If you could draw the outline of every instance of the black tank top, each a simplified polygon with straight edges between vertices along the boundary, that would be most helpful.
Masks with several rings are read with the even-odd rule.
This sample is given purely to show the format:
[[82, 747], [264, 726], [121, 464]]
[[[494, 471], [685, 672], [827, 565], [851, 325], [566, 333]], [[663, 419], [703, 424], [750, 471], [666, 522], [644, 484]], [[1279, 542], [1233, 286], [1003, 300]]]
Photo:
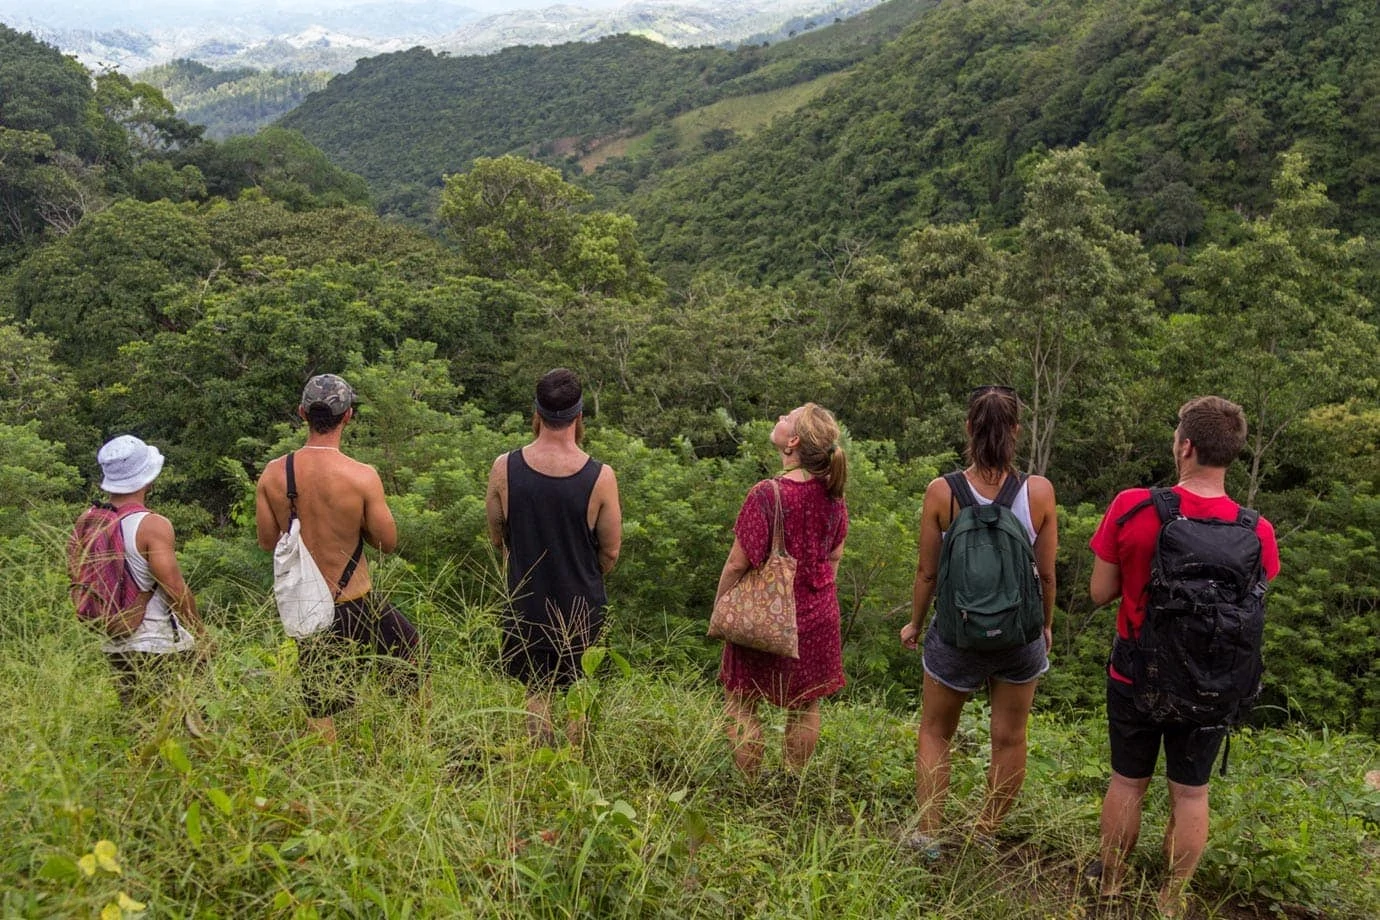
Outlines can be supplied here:
[[[529, 467], [520, 449], [508, 453], [507, 543], [509, 551], [508, 580], [515, 614], [527, 625], [536, 627], [557, 625], [567, 621], [571, 614], [600, 617], [607, 600], [598, 560], [597, 534], [587, 524], [590, 497], [603, 465], [591, 457], [579, 471], [567, 477], [548, 476]], [[546, 630], [532, 630], [534, 640]]]

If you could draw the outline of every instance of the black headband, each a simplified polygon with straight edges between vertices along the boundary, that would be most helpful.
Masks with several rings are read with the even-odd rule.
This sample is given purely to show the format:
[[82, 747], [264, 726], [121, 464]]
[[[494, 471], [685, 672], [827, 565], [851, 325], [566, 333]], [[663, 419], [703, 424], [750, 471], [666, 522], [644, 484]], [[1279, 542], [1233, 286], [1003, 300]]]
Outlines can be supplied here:
[[569, 421], [574, 419], [583, 412], [583, 402], [581, 397], [572, 405], [566, 408], [558, 410], [549, 409], [543, 406], [538, 398], [534, 400], [534, 408], [537, 414], [549, 421]]

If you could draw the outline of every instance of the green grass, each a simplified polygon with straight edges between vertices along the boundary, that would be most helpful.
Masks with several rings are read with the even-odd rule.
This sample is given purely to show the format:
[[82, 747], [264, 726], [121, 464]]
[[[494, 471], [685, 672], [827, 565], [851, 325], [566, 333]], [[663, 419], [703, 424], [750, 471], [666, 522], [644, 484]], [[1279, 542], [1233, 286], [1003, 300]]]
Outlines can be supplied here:
[[[777, 116], [795, 111], [818, 96], [847, 75], [847, 71], [828, 74], [806, 82], [771, 91], [733, 97], [688, 111], [672, 119], [669, 124], [674, 133], [677, 151], [683, 154], [699, 153], [705, 134], [716, 129], [730, 129], [739, 140], [752, 136]], [[579, 160], [581, 171], [589, 172], [610, 158], [645, 155], [652, 150], [654, 131], [634, 136], [610, 139]]]
[[[1007, 827], [1012, 837], [995, 852], [962, 841], [939, 865], [924, 865], [893, 842], [912, 819], [913, 718], [867, 702], [864, 690], [826, 706], [821, 749], [799, 780], [780, 771], [780, 715], [769, 720], [769, 762], [762, 780], [745, 787], [730, 768], [715, 688], [690, 677], [608, 669], [577, 697], [593, 726], [583, 750], [533, 750], [524, 739], [520, 688], [494, 674], [493, 611], [428, 588], [395, 584], [394, 592], [417, 617], [434, 650], [430, 708], [393, 699], [365, 682], [358, 705], [339, 720], [340, 742], [329, 748], [307, 732], [297, 698], [292, 644], [283, 640], [266, 601], [211, 607], [221, 647], [209, 674], [187, 686], [183, 700], [137, 717], [121, 712], [95, 638], [71, 621], [60, 575], [10, 558], [12, 579], [0, 592], [10, 612], [0, 625], [0, 916], [19, 917], [120, 916], [120, 895], [158, 917], [966, 917], [1093, 916], [1072, 885], [1078, 868], [1095, 850], [1098, 806], [1107, 776], [1104, 730], [1095, 713], [1076, 723], [1038, 714], [1033, 723], [1029, 781]], [[1375, 864], [1380, 795], [1363, 791], [1362, 775], [1380, 764], [1380, 747], [1363, 739], [1286, 730], [1244, 734], [1233, 743], [1231, 775], [1214, 783], [1214, 835], [1200, 875], [1201, 916], [1236, 917], [1243, 899], [1259, 909], [1364, 918], [1380, 912]], [[951, 817], [956, 828], [970, 827], [979, 807], [987, 747], [984, 707], [969, 705], [956, 743]], [[1156, 783], [1136, 864], [1143, 888], [1116, 916], [1144, 916], [1160, 869], [1154, 855], [1164, 816], [1164, 788]], [[194, 698], [217, 730], [202, 740], [181, 731], [179, 706]]]

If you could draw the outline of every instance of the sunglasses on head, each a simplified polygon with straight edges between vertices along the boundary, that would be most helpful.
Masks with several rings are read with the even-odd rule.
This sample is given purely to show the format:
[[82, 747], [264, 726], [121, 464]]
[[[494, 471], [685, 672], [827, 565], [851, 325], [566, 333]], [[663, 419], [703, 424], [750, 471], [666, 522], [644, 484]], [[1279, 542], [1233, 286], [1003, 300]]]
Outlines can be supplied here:
[[984, 385], [974, 388], [970, 393], [968, 399], [969, 403], [990, 392], [994, 392], [1017, 399], [1017, 393], [1014, 387], [999, 385]]

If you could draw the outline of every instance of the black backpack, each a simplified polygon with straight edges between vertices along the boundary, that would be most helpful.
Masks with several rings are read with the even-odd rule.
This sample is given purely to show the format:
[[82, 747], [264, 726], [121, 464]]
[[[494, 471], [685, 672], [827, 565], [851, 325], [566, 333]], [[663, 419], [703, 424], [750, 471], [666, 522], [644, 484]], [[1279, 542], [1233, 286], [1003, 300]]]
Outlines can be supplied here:
[[937, 632], [946, 642], [958, 648], [991, 651], [1021, 647], [1041, 637], [1044, 620], [1041, 590], [1032, 546], [1025, 527], [1010, 509], [1025, 479], [1017, 474], [1010, 474], [991, 504], [978, 505], [962, 472], [945, 475], [958, 510], [943, 538], [935, 599]]
[[1242, 507], [1234, 520], [1184, 517], [1180, 509], [1180, 496], [1168, 488], [1158, 488], [1117, 520], [1118, 527], [1147, 506], [1154, 505], [1160, 520], [1147, 592], [1145, 618], [1130, 657], [1133, 694], [1138, 710], [1154, 721], [1231, 727], [1244, 721], [1260, 691], [1263, 672], [1262, 649], [1267, 582], [1262, 563], [1262, 545], [1256, 531], [1259, 513]]

